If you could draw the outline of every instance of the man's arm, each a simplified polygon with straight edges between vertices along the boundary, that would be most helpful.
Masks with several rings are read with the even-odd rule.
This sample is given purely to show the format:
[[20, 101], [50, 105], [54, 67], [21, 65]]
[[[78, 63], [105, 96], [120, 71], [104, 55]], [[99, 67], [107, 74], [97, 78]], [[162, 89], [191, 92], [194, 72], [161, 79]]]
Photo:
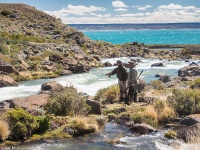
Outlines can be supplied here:
[[118, 69], [119, 68], [116, 68], [111, 72], [104, 75], [108, 75], [110, 77], [112, 75], [116, 74]]

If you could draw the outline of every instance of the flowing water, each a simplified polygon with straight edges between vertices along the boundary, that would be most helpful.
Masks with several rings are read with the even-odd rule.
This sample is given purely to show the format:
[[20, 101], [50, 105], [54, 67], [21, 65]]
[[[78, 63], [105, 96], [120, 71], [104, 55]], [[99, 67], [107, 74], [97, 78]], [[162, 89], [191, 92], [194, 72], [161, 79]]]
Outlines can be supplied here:
[[[52, 79], [43, 79], [23, 82], [22, 81], [18, 87], [9, 87], [1, 88], [0, 93], [0, 101], [10, 99], [17, 97], [23, 97], [31, 95], [36, 94], [40, 91], [41, 87], [41, 84], [52, 81], [56, 81], [61, 84], [61, 85], [66, 86], [69, 84], [73, 84], [80, 92], [83, 92], [88, 94], [92, 96], [96, 95], [95, 94], [99, 89], [107, 87], [117, 83], [116, 75], [109, 78], [103, 74], [105, 74], [111, 71], [115, 68], [115, 66], [111, 66], [113, 67], [97, 68], [91, 69], [91, 71], [87, 73], [68, 75], [69, 76], [64, 76]], [[155, 76], [157, 74], [164, 74], [172, 76], [177, 76], [177, 71], [181, 68], [188, 65], [193, 61], [198, 62], [197, 60], [191, 60], [190, 62], [178, 61], [172, 61], [153, 59], [149, 59], [139, 58], [142, 62], [139, 63], [136, 67], [136, 68], [140, 73], [142, 69], [144, 71], [143, 72], [140, 78], [144, 80], [148, 83], [152, 80], [157, 79]], [[102, 63], [107, 62], [107, 61], [113, 64], [119, 59], [126, 63], [132, 58], [123, 57], [125, 58], [118, 58], [106, 59], [102, 60]], [[151, 67], [151, 64], [156, 63], [158, 62], [163, 62], [165, 66], [166, 67]]]

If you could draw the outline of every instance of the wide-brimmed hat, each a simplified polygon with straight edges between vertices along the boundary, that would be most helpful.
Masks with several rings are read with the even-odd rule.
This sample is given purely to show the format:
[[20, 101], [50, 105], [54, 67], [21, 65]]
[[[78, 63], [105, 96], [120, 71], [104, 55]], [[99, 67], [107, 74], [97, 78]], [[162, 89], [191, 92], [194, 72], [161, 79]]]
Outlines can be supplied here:
[[138, 64], [134, 61], [132, 60], [127, 63], [132, 64], [135, 66]]

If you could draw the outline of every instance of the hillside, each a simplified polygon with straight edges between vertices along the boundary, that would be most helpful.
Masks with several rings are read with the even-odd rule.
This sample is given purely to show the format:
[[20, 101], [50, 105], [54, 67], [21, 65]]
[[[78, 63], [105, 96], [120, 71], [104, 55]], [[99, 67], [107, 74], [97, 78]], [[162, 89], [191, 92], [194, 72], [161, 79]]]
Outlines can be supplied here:
[[157, 52], [149, 50], [144, 44], [140, 44], [136, 42], [124, 44], [125, 45], [113, 45], [109, 43], [98, 41], [93, 41], [74, 29], [62, 23], [61, 20], [56, 18], [25, 4], [4, 4], [0, 3], [0, 71], [9, 74], [17, 80], [28, 80], [42, 78], [47, 78], [74, 73], [89, 71], [91, 67], [98, 67], [103, 65], [100, 62], [101, 58], [131, 56], [138, 56], [156, 58], [167, 58], [178, 57], [179, 53], [174, 51], [166, 53], [162, 51], [157, 51]]

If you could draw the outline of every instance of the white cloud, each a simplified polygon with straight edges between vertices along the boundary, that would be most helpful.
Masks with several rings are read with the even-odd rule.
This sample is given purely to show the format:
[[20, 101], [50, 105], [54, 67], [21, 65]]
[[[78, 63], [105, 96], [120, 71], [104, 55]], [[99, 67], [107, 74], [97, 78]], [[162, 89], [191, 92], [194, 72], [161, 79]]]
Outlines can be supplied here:
[[89, 14], [93, 12], [102, 11], [106, 11], [106, 9], [102, 7], [90, 6], [88, 7], [81, 5], [74, 6], [69, 4], [67, 7], [63, 8], [60, 10], [51, 12], [49, 11], [44, 11], [47, 13], [51, 15], [53, 15], [57, 17], [59, 16], [60, 18], [65, 16], [72, 15], [82, 15]]
[[138, 6], [132, 6], [130, 7], [134, 7], [138, 9], [139, 10], [148, 10], [146, 9], [153, 7], [150, 5], [140, 6], [136, 5]]
[[152, 7], [153, 6], [148, 5], [144, 5], [146, 6], [140, 7], [139, 6], [138, 10], [145, 10]]
[[189, 6], [183, 7], [182, 5], [176, 4], [172, 4], [172, 3], [168, 5], [162, 5], [157, 8], [159, 9], [163, 10], [161, 9], [170, 10], [194, 10], [197, 8], [193, 6]]
[[113, 10], [120, 12], [125, 11], [129, 11], [125, 8], [117, 8]]
[[[197, 8], [193, 6], [184, 6], [177, 4], [171, 4], [167, 5], [161, 5], [156, 8], [154, 8], [154, 10], [142, 13], [139, 13], [140, 11], [133, 13], [130, 9], [128, 13], [126, 7], [115, 7], [115, 11], [124, 12], [123, 14], [115, 13], [117, 14], [110, 14], [106, 13], [106, 9], [102, 7], [91, 6], [87, 7], [82, 5], [76, 6], [68, 5], [67, 7], [57, 11], [46, 11], [48, 14], [56, 16], [57, 18], [61, 18], [64, 24], [65, 23], [70, 24], [75, 23], [73, 24], [80, 23], [98, 23], [96, 24], [105, 23], [160, 23], [187, 22], [200, 22], [200, 8]], [[137, 8], [141, 8], [141, 6], [132, 6]], [[100, 13], [100, 12], [105, 12], [101, 14]]]
[[124, 8], [129, 7], [122, 2], [122, 1], [117, 0], [112, 2], [112, 6], [116, 8]]
[[82, 5], [74, 6], [69, 4], [67, 7], [62, 9], [61, 11], [68, 14], [79, 15], [85, 15], [85, 13], [89, 13], [99, 11], [105, 11], [106, 9], [102, 7], [91, 6], [87, 7]]

